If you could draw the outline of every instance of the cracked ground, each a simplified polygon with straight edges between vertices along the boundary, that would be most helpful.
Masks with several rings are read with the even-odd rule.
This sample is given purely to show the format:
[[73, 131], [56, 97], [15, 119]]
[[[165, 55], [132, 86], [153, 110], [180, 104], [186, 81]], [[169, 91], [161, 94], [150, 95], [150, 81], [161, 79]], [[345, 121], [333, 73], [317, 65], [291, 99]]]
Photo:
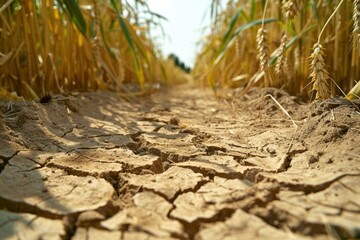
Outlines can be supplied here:
[[[160, 92], [136, 102], [128, 102], [111, 92], [82, 93], [56, 97], [48, 103], [42, 104], [35, 102], [0, 102], [1, 115], [0, 122], [0, 239], [74, 239], [78, 240], [115, 239], [290, 239], [360, 239], [360, 119], [358, 103], [349, 104], [335, 99], [309, 104], [301, 104], [285, 93], [274, 89], [253, 89], [248, 94], [240, 96], [235, 92], [228, 92], [228, 98], [217, 100], [211, 92], [181, 86], [176, 89]], [[273, 96], [292, 118], [286, 115], [269, 95]]]

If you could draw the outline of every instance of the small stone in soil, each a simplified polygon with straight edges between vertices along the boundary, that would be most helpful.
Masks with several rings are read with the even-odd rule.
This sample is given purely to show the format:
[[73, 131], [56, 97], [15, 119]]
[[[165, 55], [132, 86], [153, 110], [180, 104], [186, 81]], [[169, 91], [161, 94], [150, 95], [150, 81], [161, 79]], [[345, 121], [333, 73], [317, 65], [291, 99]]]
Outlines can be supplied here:
[[169, 120], [169, 124], [174, 125], [179, 125], [180, 120], [178, 119], [180, 118], [174, 117]]

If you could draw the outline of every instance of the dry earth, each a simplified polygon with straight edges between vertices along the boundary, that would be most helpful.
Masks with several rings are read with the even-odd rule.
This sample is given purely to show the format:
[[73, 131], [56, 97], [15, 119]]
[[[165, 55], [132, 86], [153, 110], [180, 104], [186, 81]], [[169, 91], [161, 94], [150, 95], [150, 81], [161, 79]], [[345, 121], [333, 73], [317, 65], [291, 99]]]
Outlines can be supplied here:
[[[333, 99], [308, 105], [297, 103], [293, 98], [278, 90], [270, 89], [254, 89], [241, 98], [232, 91], [233, 100], [216, 100], [210, 92], [182, 87], [141, 99], [143, 104], [127, 102], [111, 92], [84, 93], [58, 97], [45, 104], [34, 102], [0, 103], [2, 115], [0, 125], [0, 239], [72, 239], [76, 240], [135, 239], [333, 239], [360, 238], [360, 115], [356, 107], [360, 107], [358, 103], [350, 104], [339, 99]], [[267, 94], [271, 94], [292, 117], [296, 127]]]

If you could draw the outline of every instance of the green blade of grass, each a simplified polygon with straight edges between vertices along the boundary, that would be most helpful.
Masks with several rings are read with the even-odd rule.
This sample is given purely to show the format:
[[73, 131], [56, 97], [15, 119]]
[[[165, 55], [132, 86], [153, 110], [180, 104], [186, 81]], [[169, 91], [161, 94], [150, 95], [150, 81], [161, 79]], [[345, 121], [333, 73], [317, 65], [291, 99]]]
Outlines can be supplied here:
[[250, 22], [252, 19], [251, 20], [250, 15], [249, 17], [243, 9], [241, 9], [240, 14], [243, 19], [247, 22]]
[[223, 37], [223, 42], [226, 42], [230, 36], [230, 35], [232, 32], [239, 17], [240, 11], [242, 9], [238, 9], [232, 18], [228, 28], [224, 36]]
[[216, 4], [216, 0], [212, 0], [210, 14], [211, 19], [214, 19], [215, 13]]
[[109, 45], [105, 36], [104, 30], [102, 22], [100, 22], [100, 30], [101, 36], [103, 40], [104, 46], [106, 50], [109, 54], [111, 57], [115, 59], [116, 57], [116, 56], [112, 50], [110, 49]]
[[141, 89], [144, 90], [144, 77], [142, 69], [140, 65], [139, 60], [134, 44], [132, 37], [123, 19], [120, 15], [120, 13], [116, 3], [116, 0], [111, 0], [111, 3], [116, 13], [118, 21], [128, 43], [130, 47], [134, 60], [136, 73], [137, 74]]
[[232, 18], [230, 22], [229, 26], [222, 39], [222, 42], [220, 46], [220, 51], [221, 51], [225, 48], [227, 43], [228, 43], [229, 39], [230, 38], [236, 23], [239, 17], [239, 16], [241, 9], [240, 9], [236, 11], [236, 12]]
[[251, 20], [253, 20], [255, 16], [256, 5], [255, 0], [252, 0], [251, 6], [251, 10], [250, 17], [251, 15]]
[[[261, 25], [263, 20], [262, 19], [258, 19], [244, 25], [243, 25], [235, 30], [234, 34], [233, 34], [232, 38], [236, 37], [239, 33], [245, 30], [257, 25]], [[264, 24], [267, 24], [272, 22], [276, 22], [279, 20], [275, 18], [266, 18], [268, 19], [264, 19]]]
[[310, 0], [309, 3], [311, 6], [311, 7], [313, 10], [315, 14], [317, 20], [319, 24], [320, 23], [320, 19], [317, 7], [315, 2], [313, 1], [315, 0]]
[[[238, 34], [245, 30], [253, 27], [257, 25], [261, 25], [263, 21], [262, 19], [259, 19], [243, 25], [236, 29], [231, 37], [220, 49], [216, 55], [216, 58], [214, 62], [214, 65], [216, 65], [220, 62], [226, 51], [232, 44], [236, 38]], [[268, 24], [269, 23], [278, 21], [277, 19], [273, 18], [266, 18], [268, 19], [264, 19], [264, 24]]]
[[[290, 48], [298, 39], [301, 39], [302, 35], [303, 35], [309, 31], [315, 28], [317, 26], [315, 25], [311, 25], [311, 26], [305, 29], [297, 35], [296, 35], [286, 43], [285, 48], [286, 49]], [[277, 55], [275, 56], [273, 56], [269, 61], [269, 66], [270, 66], [274, 65], [276, 61], [279, 56]]]
[[151, 15], [152, 15], [158, 18], [163, 20], [168, 21], [168, 19], [162, 15], [158, 13], [148, 10], [147, 12]]
[[80, 8], [78, 4], [75, 0], [63, 0], [59, 1], [60, 5], [63, 9], [68, 15], [70, 19], [76, 26], [81, 33], [86, 37], [86, 31], [87, 29], [85, 20], [81, 12]]

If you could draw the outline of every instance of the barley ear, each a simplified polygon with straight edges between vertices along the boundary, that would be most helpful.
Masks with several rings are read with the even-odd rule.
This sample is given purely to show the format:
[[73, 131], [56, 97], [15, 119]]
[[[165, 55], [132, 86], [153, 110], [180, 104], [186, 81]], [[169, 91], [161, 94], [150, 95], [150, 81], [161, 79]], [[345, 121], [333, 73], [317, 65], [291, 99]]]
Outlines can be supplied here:
[[312, 90], [316, 91], [316, 99], [326, 99], [330, 97], [329, 80], [329, 74], [327, 70], [326, 71], [326, 66], [324, 60], [324, 49], [320, 43], [316, 43], [313, 47], [313, 52], [310, 57], [311, 61], [310, 69], [311, 71], [310, 77], [312, 78], [312, 82], [313, 86]]

